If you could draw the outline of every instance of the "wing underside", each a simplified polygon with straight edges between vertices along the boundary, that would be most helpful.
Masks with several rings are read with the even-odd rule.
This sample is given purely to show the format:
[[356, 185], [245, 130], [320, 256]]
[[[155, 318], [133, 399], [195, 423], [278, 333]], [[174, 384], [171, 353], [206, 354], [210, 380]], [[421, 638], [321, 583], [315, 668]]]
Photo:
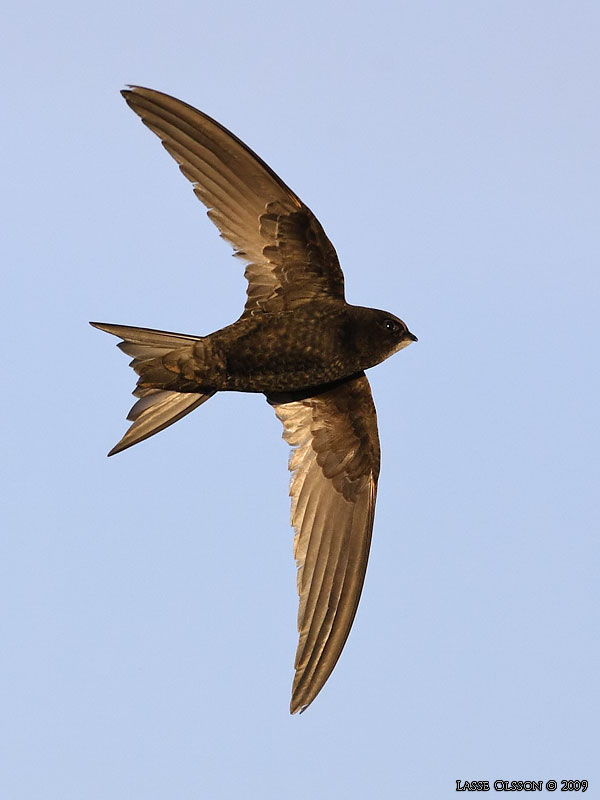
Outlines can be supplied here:
[[299, 641], [296, 656], [291, 712], [302, 711], [312, 702], [327, 680], [341, 653], [353, 622], [363, 585], [371, 541], [380, 455], [375, 411], [367, 378], [362, 374], [315, 396], [284, 402], [276, 394], [268, 397], [284, 427], [284, 438], [294, 447], [289, 464], [291, 472], [290, 494], [292, 499], [291, 518], [295, 532], [294, 553], [298, 565], [297, 584], [299, 599], [298, 625]]

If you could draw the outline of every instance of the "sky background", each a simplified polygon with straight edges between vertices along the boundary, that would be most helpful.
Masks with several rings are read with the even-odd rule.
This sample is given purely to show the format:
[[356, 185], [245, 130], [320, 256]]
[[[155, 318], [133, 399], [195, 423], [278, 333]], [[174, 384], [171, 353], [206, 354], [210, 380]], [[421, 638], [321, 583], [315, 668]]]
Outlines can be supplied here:
[[[426, 798], [455, 797], [455, 779], [589, 779], [588, 797], [600, 797], [598, 758], [598, 573], [600, 90], [600, 4], [568, 1], [268, 2], [31, 2], [9, 3], [2, 12], [1, 196], [2, 446], [2, 531], [0, 539], [0, 798], [19, 800]], [[143, 84], [178, 96], [218, 119], [256, 150], [316, 213], [340, 254], [350, 303], [386, 308], [404, 319], [420, 341], [370, 372], [384, 451], [372, 550], [362, 601], [344, 653], [322, 694], [302, 717], [289, 717], [297, 601], [289, 515], [287, 453], [278, 420], [261, 396], [221, 394], [177, 425], [113, 459], [104, 456], [124, 432], [135, 378], [113, 339], [87, 326], [90, 319], [206, 334], [238, 318], [244, 301], [243, 267], [233, 260], [175, 165], [118, 95], [125, 83]]]

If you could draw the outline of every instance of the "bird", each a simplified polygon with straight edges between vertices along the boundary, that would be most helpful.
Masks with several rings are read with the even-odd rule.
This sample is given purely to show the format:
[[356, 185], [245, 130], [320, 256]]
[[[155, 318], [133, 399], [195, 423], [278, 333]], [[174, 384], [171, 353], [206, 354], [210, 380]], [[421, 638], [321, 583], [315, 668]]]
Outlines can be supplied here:
[[139, 86], [129, 86], [121, 92], [127, 104], [159, 139], [177, 163], [220, 233], [246, 265], [247, 299], [239, 320], [209, 335], [190, 335], [134, 326], [91, 322], [92, 326], [119, 338], [118, 348], [133, 359], [130, 364], [137, 374], [136, 401], [127, 416], [132, 425], [107, 455], [114, 455], [165, 429], [222, 391], [262, 393], [283, 425], [283, 437], [293, 448], [289, 459], [291, 510], [299, 601], [298, 632], [290, 713], [304, 712], [322, 689], [339, 659], [352, 626], [363, 586], [371, 542], [380, 462], [380, 447], [375, 406], [365, 371], [417, 340], [403, 321], [390, 312], [348, 304], [345, 299], [344, 277], [335, 249], [315, 215], [260, 157], [221, 124], [190, 105], [167, 94]]

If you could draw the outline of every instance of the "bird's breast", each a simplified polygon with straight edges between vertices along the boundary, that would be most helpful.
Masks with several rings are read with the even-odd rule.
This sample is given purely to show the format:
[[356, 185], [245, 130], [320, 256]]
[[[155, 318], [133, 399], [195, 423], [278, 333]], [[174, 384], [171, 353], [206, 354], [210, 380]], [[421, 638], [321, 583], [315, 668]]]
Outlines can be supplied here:
[[319, 313], [318, 309], [300, 314], [263, 315], [260, 319], [252, 318], [247, 324], [244, 319], [230, 327], [222, 343], [225, 355], [226, 375], [224, 390], [263, 392], [285, 392], [327, 383], [357, 372], [354, 355], [348, 350], [342, 317], [339, 313]]

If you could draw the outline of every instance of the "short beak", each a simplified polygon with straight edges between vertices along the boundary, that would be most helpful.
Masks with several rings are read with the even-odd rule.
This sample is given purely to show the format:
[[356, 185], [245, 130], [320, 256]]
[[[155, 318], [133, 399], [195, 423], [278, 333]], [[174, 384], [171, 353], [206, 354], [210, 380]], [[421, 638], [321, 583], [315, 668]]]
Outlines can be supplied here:
[[418, 341], [418, 338], [413, 334], [409, 331], [407, 329], [406, 335], [411, 341], [416, 342]]

